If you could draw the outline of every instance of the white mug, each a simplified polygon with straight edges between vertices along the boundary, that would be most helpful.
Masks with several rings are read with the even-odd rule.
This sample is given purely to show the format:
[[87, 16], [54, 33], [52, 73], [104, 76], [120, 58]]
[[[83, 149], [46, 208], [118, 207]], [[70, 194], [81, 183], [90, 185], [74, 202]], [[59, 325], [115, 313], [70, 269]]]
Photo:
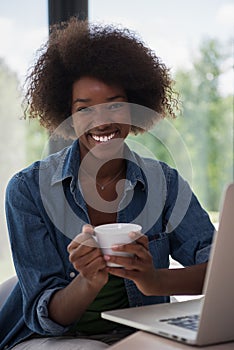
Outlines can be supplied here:
[[[111, 224], [105, 224], [94, 227], [94, 231], [95, 235], [94, 236], [103, 254], [104, 255], [127, 256], [131, 256], [133, 255], [125, 252], [116, 252], [111, 249], [112, 246], [115, 245], [133, 243], [135, 240], [128, 236], [131, 231], [140, 233], [142, 228], [140, 225], [129, 223], [115, 223]], [[123, 266], [118, 264], [107, 262], [107, 266], [117, 267], [121, 267]]]

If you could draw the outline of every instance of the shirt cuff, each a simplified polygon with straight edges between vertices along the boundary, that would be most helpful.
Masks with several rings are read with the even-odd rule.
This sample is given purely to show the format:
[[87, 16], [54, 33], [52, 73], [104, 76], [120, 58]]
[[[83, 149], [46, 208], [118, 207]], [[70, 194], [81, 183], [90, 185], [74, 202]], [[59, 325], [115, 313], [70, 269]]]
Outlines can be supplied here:
[[50, 289], [45, 291], [40, 298], [38, 303], [37, 310], [37, 314], [39, 322], [44, 331], [52, 335], [60, 335], [64, 333], [69, 330], [70, 327], [66, 327], [62, 326], [51, 320], [48, 316], [48, 305], [51, 298], [55, 291], [60, 289], [62, 288], [58, 288], [56, 289]]
[[196, 264], [199, 264], [207, 262], [209, 259], [211, 249], [212, 245], [213, 244], [211, 244], [207, 246], [198, 251], [197, 250], [196, 257]]

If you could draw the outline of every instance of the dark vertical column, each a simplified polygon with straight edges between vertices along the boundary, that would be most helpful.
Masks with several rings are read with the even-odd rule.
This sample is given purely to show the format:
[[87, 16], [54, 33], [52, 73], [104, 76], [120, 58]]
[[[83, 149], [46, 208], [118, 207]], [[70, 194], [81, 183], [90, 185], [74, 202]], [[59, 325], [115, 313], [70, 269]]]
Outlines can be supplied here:
[[[75, 16], [80, 20], [84, 20], [88, 19], [88, 0], [48, 0], [48, 19], [49, 29], [51, 25], [60, 23], [68, 20], [70, 17]], [[49, 146], [49, 154], [54, 153], [71, 144], [71, 140], [67, 141], [61, 138], [61, 139], [54, 141], [50, 139]]]
[[49, 25], [53, 25], [53, 24], [62, 22], [68, 20], [71, 16], [75, 16], [79, 18], [80, 20], [84, 20], [88, 18], [88, 0], [48, 0], [48, 7]]

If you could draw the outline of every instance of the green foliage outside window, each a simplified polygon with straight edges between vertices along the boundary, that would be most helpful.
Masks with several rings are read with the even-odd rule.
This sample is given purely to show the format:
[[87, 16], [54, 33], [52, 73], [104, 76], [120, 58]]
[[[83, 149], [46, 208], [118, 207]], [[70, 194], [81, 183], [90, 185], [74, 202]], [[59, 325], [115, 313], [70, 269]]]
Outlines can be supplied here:
[[[188, 151], [192, 166], [193, 173], [192, 178], [192, 186], [199, 199], [208, 211], [216, 211], [219, 209], [220, 195], [226, 183], [232, 181], [233, 177], [233, 96], [222, 96], [219, 86], [220, 78], [223, 73], [221, 69], [223, 62], [227, 59], [228, 55], [218, 41], [212, 39], [208, 39], [201, 43], [200, 50], [197, 55], [193, 60], [191, 69], [187, 70], [181, 69], [177, 71], [174, 78], [176, 83], [175, 89], [179, 92], [182, 105], [182, 109], [181, 113], [176, 120], [170, 121], [178, 131], [183, 140]], [[169, 150], [158, 140], [148, 134], [138, 136], [138, 141], [150, 149], [157, 159], [163, 160], [173, 166], [175, 165], [169, 151], [175, 147], [175, 135], [168, 133], [168, 138]], [[184, 157], [184, 154], [178, 154], [178, 157]]]

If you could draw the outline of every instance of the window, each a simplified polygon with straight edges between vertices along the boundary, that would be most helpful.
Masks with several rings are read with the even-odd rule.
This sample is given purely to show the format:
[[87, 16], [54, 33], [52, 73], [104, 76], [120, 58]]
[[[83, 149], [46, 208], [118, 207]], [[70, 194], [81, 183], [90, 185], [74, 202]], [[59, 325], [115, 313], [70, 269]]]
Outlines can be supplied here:
[[43, 145], [42, 141], [46, 134], [34, 132], [37, 128], [35, 123], [22, 120], [23, 114], [23, 110], [21, 106], [21, 94], [27, 69], [33, 62], [36, 51], [46, 39], [48, 34], [47, 13], [47, 0], [35, 1], [24, 0], [20, 1], [13, 0], [6, 2], [0, 2], [0, 31], [1, 35], [0, 56], [0, 93], [1, 97], [0, 106], [0, 176], [1, 180], [0, 185], [0, 225], [1, 229], [0, 240], [0, 282], [14, 274], [14, 270], [11, 257], [5, 220], [4, 201], [5, 188], [11, 176], [34, 160], [38, 156]]
[[234, 13], [234, 4], [229, 0], [204, 1], [200, 0], [153, 1], [149, 0], [137, 2], [133, 0], [112, 2], [105, 0], [89, 0], [89, 17], [91, 21], [120, 24], [137, 32], [147, 45], [154, 50], [161, 59], [171, 70], [171, 74], [176, 82], [175, 89], [179, 92], [182, 105], [181, 112], [176, 120], [165, 121], [147, 135], [134, 137], [128, 141], [139, 151], [143, 150], [144, 154], [154, 154], [156, 158], [163, 160], [178, 168], [181, 173], [189, 182], [204, 207], [211, 212], [213, 220], [218, 221], [217, 213], [219, 209], [220, 196], [226, 183], [233, 181], [233, 56], [232, 48]]

